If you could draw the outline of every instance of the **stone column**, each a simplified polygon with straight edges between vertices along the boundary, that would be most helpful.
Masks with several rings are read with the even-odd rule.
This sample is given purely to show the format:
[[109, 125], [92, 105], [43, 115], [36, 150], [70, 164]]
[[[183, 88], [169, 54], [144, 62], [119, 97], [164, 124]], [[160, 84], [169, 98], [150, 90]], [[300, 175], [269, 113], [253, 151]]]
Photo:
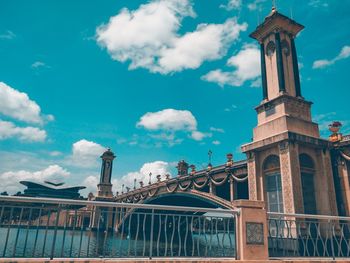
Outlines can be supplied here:
[[338, 215], [337, 203], [336, 202], [335, 188], [334, 184], [333, 175], [331, 164], [331, 160], [330, 153], [327, 149], [322, 151], [323, 169], [324, 173], [326, 177], [325, 180], [326, 186], [327, 184], [328, 192], [327, 190], [329, 203], [328, 213], [324, 213], [327, 214], [334, 215]]
[[279, 150], [281, 170], [281, 181], [282, 185], [284, 209], [284, 213], [303, 213], [303, 209], [302, 188], [300, 170], [298, 150], [298, 146], [285, 141], [279, 144]]
[[350, 197], [350, 187], [349, 172], [347, 162], [346, 160], [342, 160], [341, 156], [340, 158], [339, 156], [337, 162], [338, 163], [337, 167], [340, 181], [340, 185], [342, 193], [342, 198], [344, 202], [344, 207], [345, 215], [348, 216], [350, 215], [350, 201], [349, 203]]
[[230, 201], [233, 202], [234, 200], [234, 181], [231, 177], [229, 180], [230, 188]]
[[240, 200], [234, 200], [233, 205], [241, 211], [237, 217], [236, 224], [237, 260], [268, 260], [268, 240], [267, 215], [265, 207], [265, 203], [262, 201]]
[[256, 163], [256, 157], [254, 153], [255, 152], [248, 152], [247, 155], [247, 161], [248, 179], [249, 199], [250, 200], [258, 200], [257, 185]]

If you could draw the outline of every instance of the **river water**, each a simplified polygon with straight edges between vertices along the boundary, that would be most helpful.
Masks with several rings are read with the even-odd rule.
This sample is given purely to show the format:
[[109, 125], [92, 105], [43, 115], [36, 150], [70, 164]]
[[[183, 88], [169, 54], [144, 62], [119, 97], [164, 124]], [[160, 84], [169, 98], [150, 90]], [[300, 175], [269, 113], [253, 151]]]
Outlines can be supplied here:
[[166, 257], [175, 257], [179, 256], [184, 257], [235, 257], [235, 237], [233, 233], [219, 233], [211, 235], [207, 234], [192, 234], [186, 239], [181, 239], [174, 237], [169, 238], [166, 240], [159, 240], [155, 237], [151, 243], [149, 238], [142, 241], [142, 238], [123, 236], [110, 232], [97, 232], [86, 230], [65, 230], [60, 229], [55, 232], [53, 229], [28, 229], [24, 227], [22, 228], [0, 228], [0, 257], [50, 257], [52, 254], [54, 258], [61, 257], [148, 257]]

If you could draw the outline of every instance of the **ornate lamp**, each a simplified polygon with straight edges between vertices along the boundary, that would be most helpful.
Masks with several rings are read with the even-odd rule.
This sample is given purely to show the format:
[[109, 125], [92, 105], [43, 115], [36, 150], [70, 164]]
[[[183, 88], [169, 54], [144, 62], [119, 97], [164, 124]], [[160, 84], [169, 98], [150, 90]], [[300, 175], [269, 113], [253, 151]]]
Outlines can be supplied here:
[[124, 184], [122, 184], [122, 190], [121, 192], [123, 195], [124, 191]]
[[151, 185], [151, 181], [152, 173], [150, 171], [149, 176], [149, 185]]
[[167, 181], [168, 180], [170, 179], [170, 174], [166, 174], [165, 176]]
[[196, 167], [193, 163], [191, 166], [190, 164], [190, 168], [191, 170], [190, 175], [194, 175], [196, 172]]
[[232, 167], [233, 165], [233, 154], [232, 153], [228, 153], [226, 156], [227, 158], [226, 167]]
[[137, 180], [138, 179], [134, 178], [134, 185], [133, 189], [135, 190], [136, 188], [136, 184]]
[[211, 171], [213, 167], [211, 163], [208, 163], [207, 170], [207, 172], [210, 172]]
[[329, 139], [331, 142], [335, 142], [343, 140], [342, 139], [342, 135], [343, 134], [339, 133], [339, 129], [340, 130], [342, 126], [341, 122], [337, 121], [335, 121], [328, 125], [329, 129], [332, 133], [329, 137]]
[[157, 182], [160, 183], [161, 181], [161, 175], [159, 174], [155, 177], [157, 178]]
[[139, 183], [141, 188], [143, 188], [144, 185], [143, 181], [140, 181]]
[[130, 190], [130, 188], [128, 187], [126, 187], [126, 191], [129, 192]]

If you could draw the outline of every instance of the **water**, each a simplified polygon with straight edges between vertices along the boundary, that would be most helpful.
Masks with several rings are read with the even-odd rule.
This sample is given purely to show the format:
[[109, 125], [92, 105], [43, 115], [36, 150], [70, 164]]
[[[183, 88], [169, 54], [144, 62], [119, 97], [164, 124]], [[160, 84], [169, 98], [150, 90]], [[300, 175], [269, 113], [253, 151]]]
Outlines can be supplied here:
[[110, 232], [98, 232], [86, 230], [66, 230], [60, 229], [56, 231], [53, 229], [28, 229], [24, 227], [20, 228], [0, 228], [0, 257], [60, 257], [150, 257], [151, 253], [153, 257], [174, 257], [178, 256], [185, 257], [235, 257], [235, 237], [233, 233], [219, 233], [211, 235], [207, 234], [190, 234], [187, 239], [174, 237], [170, 235], [166, 240], [158, 240], [156, 236], [151, 243], [148, 238], [143, 239], [141, 234], [137, 239]]

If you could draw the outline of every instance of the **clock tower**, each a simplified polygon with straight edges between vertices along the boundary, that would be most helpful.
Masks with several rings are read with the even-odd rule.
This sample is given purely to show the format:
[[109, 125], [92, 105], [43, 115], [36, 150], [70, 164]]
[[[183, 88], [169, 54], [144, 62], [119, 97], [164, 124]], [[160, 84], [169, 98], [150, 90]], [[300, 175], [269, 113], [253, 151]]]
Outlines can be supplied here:
[[113, 161], [116, 157], [113, 152], [109, 149], [103, 153], [101, 157], [102, 161], [101, 173], [100, 177], [100, 181], [98, 185], [98, 190], [97, 197], [103, 197], [108, 198], [113, 197], [112, 187], [111, 180], [112, 173]]
[[318, 125], [312, 122], [311, 115], [311, 102], [304, 100], [301, 94], [300, 82], [298, 64], [295, 42], [295, 37], [305, 27], [300, 24], [281, 14], [273, 7], [272, 11], [250, 36], [259, 42], [261, 51], [261, 67], [263, 98], [261, 103], [256, 109], [258, 116], [258, 125], [254, 130], [254, 140], [260, 140], [274, 134], [278, 134], [284, 131], [290, 131], [314, 137], [319, 137], [319, 132]]
[[250, 36], [260, 43], [261, 55], [262, 101], [255, 109], [257, 113], [257, 125], [253, 131], [253, 141], [242, 146], [242, 150], [247, 156], [247, 161], [249, 184], [249, 200], [262, 200], [266, 202], [268, 211], [275, 212], [290, 213], [329, 214], [336, 215], [337, 211], [331, 163], [329, 150], [330, 146], [328, 141], [320, 138], [318, 124], [312, 121], [311, 110], [312, 102], [306, 100], [302, 97], [295, 40], [296, 36], [305, 27], [300, 24], [278, 12], [274, 7], [271, 12]]

